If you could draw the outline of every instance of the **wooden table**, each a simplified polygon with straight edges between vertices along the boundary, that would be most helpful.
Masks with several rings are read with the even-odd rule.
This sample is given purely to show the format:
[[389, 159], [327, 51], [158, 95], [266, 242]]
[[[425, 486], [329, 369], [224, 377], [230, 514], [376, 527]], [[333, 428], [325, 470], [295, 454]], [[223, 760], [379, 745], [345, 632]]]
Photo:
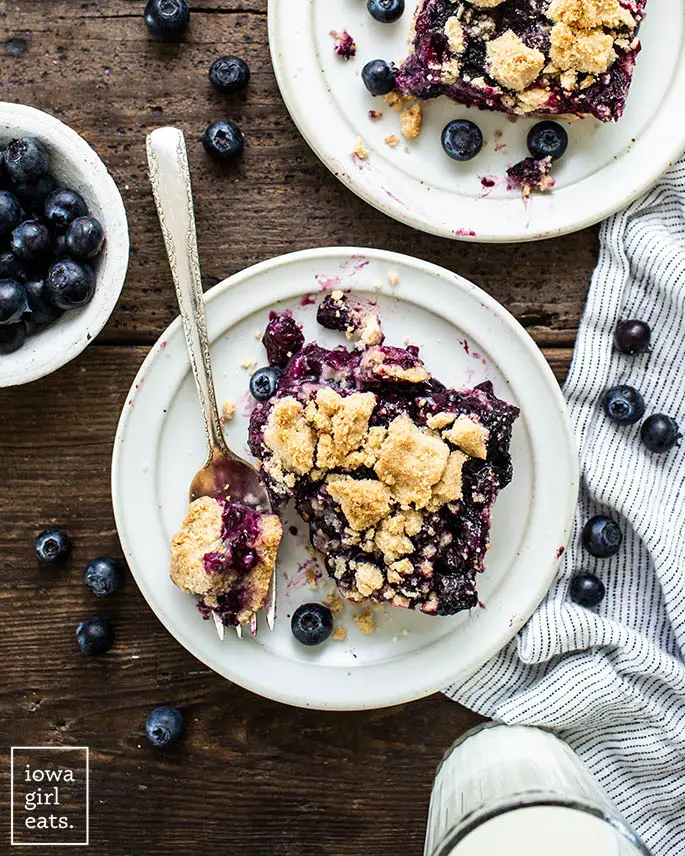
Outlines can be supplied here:
[[[491, 246], [448, 241], [423, 235], [384, 217], [341, 186], [308, 149], [287, 115], [271, 69], [267, 44], [266, 0], [203, 0], [194, 4], [191, 28], [182, 44], [162, 44], [149, 39], [141, 19], [142, 0], [0, 0], [2, 99], [46, 109], [79, 131], [104, 159], [118, 183], [128, 211], [132, 247], [127, 285], [108, 326], [81, 357], [45, 380], [0, 392], [0, 663], [0, 723], [2, 737], [0, 841], [4, 852], [8, 836], [9, 745], [89, 745], [91, 752], [91, 843], [96, 854], [244, 854], [420, 856], [432, 773], [444, 749], [479, 717], [440, 696], [383, 711], [340, 714], [291, 709], [242, 691], [200, 665], [163, 629], [130, 579], [124, 592], [96, 604], [81, 582], [82, 568], [95, 555], [121, 555], [110, 504], [109, 471], [114, 432], [128, 386], [150, 346], [177, 312], [147, 177], [143, 136], [154, 127], [173, 123], [186, 131], [193, 175], [201, 257], [207, 286], [258, 261], [295, 249], [331, 245], [368, 245], [410, 253], [450, 268], [479, 284], [512, 311], [540, 345], [561, 381], [566, 372], [597, 248], [596, 229], [538, 244]], [[227, 171], [208, 161], [198, 140], [207, 123], [221, 117], [237, 120], [247, 135], [247, 149], [240, 165]], [[165, 753], [153, 751], [142, 734], [149, 709], [166, 701], [184, 709], [188, 730], [181, 745]], [[70, 569], [37, 571], [33, 550], [34, 535], [51, 523], [71, 528], [76, 544]], [[206, 72], [213, 58], [228, 52], [246, 57], [253, 72], [247, 95], [229, 98], [210, 89]], [[106, 657], [89, 659], [78, 653], [73, 634], [77, 622], [98, 612], [115, 622], [118, 643]]]

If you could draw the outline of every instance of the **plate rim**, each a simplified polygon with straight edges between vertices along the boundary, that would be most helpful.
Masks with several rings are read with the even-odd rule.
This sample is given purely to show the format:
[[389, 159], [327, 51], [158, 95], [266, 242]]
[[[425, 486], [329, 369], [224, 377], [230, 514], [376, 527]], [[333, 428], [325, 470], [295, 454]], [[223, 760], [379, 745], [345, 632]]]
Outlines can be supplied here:
[[[486, 308], [502, 319], [532, 355], [553, 399], [566, 443], [565, 460], [572, 477], [564, 493], [567, 507], [560, 542], [566, 545], [571, 532], [577, 501], [579, 478], [579, 465], [576, 443], [562, 391], [546, 359], [530, 335], [507, 309], [486, 292], [465, 278], [434, 263], [401, 253], [364, 247], [339, 247], [335, 246], [301, 250], [266, 259], [231, 275], [207, 291], [205, 297], [209, 303], [253, 277], [285, 265], [323, 258], [327, 260], [360, 256], [385, 263], [413, 267], [443, 279], [452, 278], [455, 287], [471, 293]], [[138, 370], [124, 401], [115, 436], [111, 464], [111, 495], [116, 526], [122, 548], [132, 575], [148, 606], [174, 639], [194, 657], [221, 676], [242, 687], [272, 700], [303, 708], [327, 710], [360, 710], [377, 709], [420, 699], [439, 691], [456, 679], [461, 679], [463, 670], [419, 690], [386, 692], [383, 698], [374, 698], [371, 703], [313, 703], [295, 691], [286, 695], [273, 692], [262, 682], [236, 679], [229, 668], [220, 669], [198, 650], [197, 645], [184, 634], [177, 634], [172, 626], [173, 622], [162, 607], [151, 602], [146, 592], [150, 587], [136, 568], [135, 556], [124, 536], [125, 529], [119, 483], [121, 470], [120, 459], [123, 453], [123, 439], [132, 409], [127, 404], [139, 386], [151, 363], [158, 358], [161, 345], [182, 326], [178, 315], [161, 334], [146, 356]], [[555, 575], [558, 564], [551, 560], [546, 575], [541, 574], [535, 591], [530, 593], [527, 609], [512, 617], [508, 630], [499, 640], [483, 648], [475, 658], [471, 658], [469, 673], [473, 673], [513, 639], [541, 603]], [[408, 653], [408, 658], [417, 656], [417, 651]], [[315, 668], [326, 668], [313, 663], [308, 665]]]
[[[341, 169], [341, 162], [316, 142], [315, 121], [307, 118], [306, 112], [299, 109], [294, 92], [297, 87], [288, 79], [278, 55], [284, 52], [277, 36], [277, 22], [278, 8], [287, 0], [268, 0], [267, 30], [272, 65], [280, 92], [291, 119], [311, 150], [333, 175], [346, 187], [371, 206], [395, 220], [425, 233], [450, 239], [478, 243], [526, 243], [564, 236], [592, 226], [627, 206], [657, 183], [659, 179], [678, 159], [685, 149], [685, 112], [680, 112], [680, 134], [671, 133], [663, 135], [658, 158], [650, 149], [649, 157], [642, 158], [642, 162], [659, 164], [644, 174], [643, 178], [619, 198], [618, 194], [609, 201], [609, 196], [602, 194], [602, 204], [594, 213], [582, 215], [551, 229], [532, 231], [522, 227], [515, 233], [500, 235], [479, 230], [476, 234], [470, 234], [462, 229], [455, 230], [412, 215], [405, 206], [389, 202], [356, 180], [351, 170]], [[685, 96], [685, 52], [677, 75], [681, 87], [671, 86], [664, 99], [675, 103], [679, 96]], [[642, 137], [629, 144], [632, 152], [642, 143]], [[620, 159], [603, 168], [612, 169]], [[558, 197], [563, 189], [556, 192]], [[667, 145], [669, 138], [673, 143]]]

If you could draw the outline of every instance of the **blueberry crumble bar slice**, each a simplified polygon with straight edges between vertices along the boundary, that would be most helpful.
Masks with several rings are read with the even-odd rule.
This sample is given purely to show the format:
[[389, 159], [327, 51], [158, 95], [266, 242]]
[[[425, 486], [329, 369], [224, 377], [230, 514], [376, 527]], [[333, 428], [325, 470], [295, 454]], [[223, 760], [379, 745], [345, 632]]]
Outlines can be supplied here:
[[282, 534], [282, 528], [278, 515], [261, 513], [244, 505], [219, 498], [205, 496], [192, 501], [180, 530], [172, 538], [170, 567], [172, 581], [184, 591], [199, 596], [198, 607], [203, 617], [208, 619], [214, 611], [226, 626], [249, 623], [253, 615], [263, 607], [276, 561], [276, 557]]
[[[326, 327], [342, 330], [355, 341], [354, 347], [323, 348], [315, 342], [302, 345], [283, 368], [274, 397], [258, 405], [252, 413], [248, 439], [251, 452], [259, 459], [267, 487], [276, 508], [292, 498], [301, 517], [308, 523], [311, 543], [322, 555], [329, 575], [334, 579], [342, 596], [352, 601], [374, 601], [444, 616], [477, 606], [476, 575], [485, 569], [491, 509], [499, 491], [511, 481], [510, 437], [519, 409], [495, 397], [490, 381], [471, 389], [449, 389], [430, 375], [414, 346], [403, 348], [384, 345], [377, 314], [371, 307], [352, 303], [339, 291], [327, 296], [319, 306], [318, 319]], [[292, 327], [275, 314], [269, 326], [284, 329]], [[267, 327], [267, 341], [274, 335]]]
[[400, 93], [424, 99], [445, 95], [460, 103], [512, 114], [591, 115], [602, 121], [618, 120], [622, 115], [640, 45], [637, 33], [644, 14], [646, 0], [469, 0], [421, 0], [414, 23], [410, 57], [402, 65], [396, 81]]

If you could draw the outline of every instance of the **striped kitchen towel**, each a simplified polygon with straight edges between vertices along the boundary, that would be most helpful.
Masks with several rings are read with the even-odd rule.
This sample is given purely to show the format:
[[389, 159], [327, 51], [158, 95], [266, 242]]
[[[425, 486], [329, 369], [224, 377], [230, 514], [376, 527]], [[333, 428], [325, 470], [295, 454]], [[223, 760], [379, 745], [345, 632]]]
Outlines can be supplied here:
[[[685, 427], [685, 158], [647, 194], [601, 225], [599, 254], [565, 392], [579, 448], [582, 478], [575, 528], [563, 565], [545, 600], [515, 640], [466, 683], [450, 687], [445, 694], [481, 714], [509, 723], [525, 723], [554, 729], [578, 753], [655, 856], [674, 856], [685, 852], [685, 447], [660, 455], [650, 453], [640, 443], [639, 426], [619, 427], [605, 417], [599, 403], [606, 388], [625, 382], [642, 391], [649, 412], [667, 413]], [[580, 531], [585, 520], [601, 512], [619, 521], [625, 538], [619, 554], [609, 559], [594, 559], [580, 545]], [[652, 327], [652, 353], [636, 357], [623, 356], [612, 349], [612, 334], [618, 320], [630, 318], [646, 320]], [[569, 579], [580, 569], [596, 574], [605, 582], [607, 594], [597, 611], [576, 606], [568, 597]]]

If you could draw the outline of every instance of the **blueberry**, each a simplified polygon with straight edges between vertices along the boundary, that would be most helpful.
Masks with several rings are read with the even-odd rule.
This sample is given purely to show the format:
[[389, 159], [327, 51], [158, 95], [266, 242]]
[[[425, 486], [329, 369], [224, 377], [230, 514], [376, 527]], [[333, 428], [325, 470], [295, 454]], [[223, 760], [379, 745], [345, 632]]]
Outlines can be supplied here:
[[255, 371], [250, 378], [249, 386], [250, 392], [255, 399], [259, 401], [265, 401], [269, 399], [276, 393], [278, 385], [278, 381], [282, 373], [281, 370], [275, 367], [263, 367]]
[[26, 183], [18, 183], [13, 186], [15, 193], [26, 210], [38, 216], [42, 216], [46, 199], [49, 194], [55, 189], [56, 183], [51, 175], [47, 174], [36, 182]]
[[180, 37], [188, 26], [190, 18], [190, 10], [185, 0], [148, 0], [144, 10], [144, 21], [150, 33], [155, 36], [172, 39]]
[[371, 16], [376, 20], [383, 23], [390, 23], [395, 21], [403, 14], [405, 7], [405, 0], [367, 0], [367, 9]]
[[369, 92], [375, 96], [384, 95], [390, 92], [395, 88], [396, 76], [396, 72], [392, 65], [384, 60], [380, 59], [376, 59], [369, 62], [363, 67], [361, 75], [363, 83]]
[[16, 351], [24, 344], [26, 338], [27, 332], [25, 323], [23, 321], [10, 325], [0, 326], [0, 355], [7, 355]]
[[72, 540], [69, 534], [65, 531], [61, 529], [48, 529], [39, 534], [36, 539], [35, 546], [36, 555], [38, 562], [46, 564], [55, 564], [65, 561], [71, 553], [72, 547]]
[[216, 88], [225, 92], [235, 92], [244, 89], [248, 84], [250, 77], [250, 71], [246, 62], [241, 58], [234, 56], [228, 55], [216, 59], [209, 68], [209, 78], [212, 85]]
[[333, 630], [333, 618], [330, 608], [318, 603], [310, 603], [299, 606], [292, 615], [291, 626], [293, 634], [300, 643], [309, 646], [315, 646], [321, 644], [329, 638]]
[[234, 122], [220, 120], [215, 122], [206, 129], [203, 136], [203, 145], [207, 153], [213, 158], [225, 161], [234, 161], [244, 150], [244, 139], [240, 129]]
[[0, 325], [10, 325], [18, 323], [28, 308], [28, 300], [26, 290], [24, 286], [16, 281], [11, 279], [2, 279], [0, 282]]
[[80, 263], [69, 258], [64, 258], [54, 263], [48, 272], [46, 280], [47, 293], [52, 304], [61, 309], [68, 310], [80, 307], [89, 303], [93, 296], [96, 284], [94, 271], [91, 266], [85, 263]]
[[666, 414], [653, 414], [645, 420], [641, 427], [641, 439], [646, 448], [655, 453], [665, 453], [674, 447], [682, 437], [677, 421]]
[[569, 588], [569, 593], [571, 600], [575, 603], [584, 607], [590, 608], [598, 606], [604, 598], [605, 594], [605, 587], [603, 583], [599, 578], [592, 574], [586, 573], [581, 573], [574, 576], [571, 580]]
[[473, 158], [481, 151], [483, 144], [483, 136], [478, 126], [470, 120], [453, 120], [446, 125], [442, 133], [442, 147], [448, 156], [459, 161], [467, 161]]
[[0, 236], [9, 235], [21, 221], [21, 208], [18, 200], [13, 194], [5, 190], [0, 190]]
[[66, 188], [57, 188], [47, 196], [44, 206], [44, 215], [46, 220], [51, 227], [59, 232], [66, 230], [70, 223], [78, 217], [82, 217], [88, 213], [87, 206], [81, 195], [74, 191]]
[[114, 558], [95, 558], [89, 563], [84, 572], [84, 584], [92, 593], [99, 597], [105, 597], [115, 592], [120, 588], [122, 581], [122, 577], [119, 564]]
[[554, 121], [542, 121], [533, 126], [528, 134], [527, 145], [530, 153], [534, 158], [539, 159], [550, 157], [554, 160], [561, 158], [566, 151], [568, 144], [568, 136], [564, 127]]
[[0, 253], [0, 279], [8, 278], [23, 282], [26, 280], [28, 275], [25, 266], [10, 252]]
[[45, 280], [39, 278], [37, 279], [29, 279], [24, 286], [28, 297], [28, 319], [32, 324], [39, 325], [43, 325], [51, 323], [62, 315], [62, 311], [56, 307], [50, 302], [47, 291]]
[[588, 520], [582, 530], [582, 544], [590, 554], [598, 558], [607, 558], [617, 553], [620, 548], [623, 538], [621, 530], [615, 521], [605, 516], [599, 515]]
[[66, 241], [66, 235], [63, 233], [57, 233], [53, 236], [52, 245], [52, 254], [55, 259], [60, 259], [69, 254], [68, 253]]
[[78, 259], [92, 259], [101, 251], [105, 237], [103, 228], [98, 220], [89, 216], [80, 216], [73, 220], [66, 231], [66, 247], [69, 255]]
[[50, 252], [51, 246], [50, 234], [46, 226], [38, 220], [32, 219], [21, 223], [12, 231], [11, 246], [12, 253], [22, 260], [31, 263], [38, 263], [46, 259]]
[[76, 631], [77, 644], [82, 653], [96, 656], [106, 653], [112, 646], [114, 642], [114, 632], [111, 624], [107, 619], [96, 617], [82, 622], [77, 626]]
[[4, 153], [5, 165], [9, 178], [16, 184], [33, 183], [37, 182], [49, 171], [50, 157], [46, 149], [36, 137], [27, 137], [22, 139], [15, 139], [8, 145]]
[[166, 706], [161, 706], [154, 709], [147, 717], [145, 728], [147, 738], [152, 745], [158, 748], [163, 748], [178, 742], [183, 734], [184, 724], [182, 712], [177, 708]]
[[651, 328], [646, 322], [634, 319], [618, 321], [613, 338], [615, 348], [621, 353], [632, 356], [642, 354], [648, 352], [650, 348], [651, 338]]
[[620, 425], [630, 425], [639, 421], [645, 413], [645, 403], [641, 394], [631, 386], [621, 385], [607, 390], [604, 396], [604, 410], [608, 417]]

